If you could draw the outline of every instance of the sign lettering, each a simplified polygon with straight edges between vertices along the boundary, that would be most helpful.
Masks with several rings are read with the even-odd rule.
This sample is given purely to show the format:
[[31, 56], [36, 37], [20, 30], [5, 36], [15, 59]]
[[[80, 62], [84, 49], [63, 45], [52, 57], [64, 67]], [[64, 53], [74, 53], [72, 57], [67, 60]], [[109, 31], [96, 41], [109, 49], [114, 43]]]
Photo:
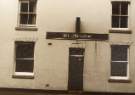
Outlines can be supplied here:
[[79, 33], [65, 32], [47, 32], [46, 39], [50, 39], [63, 40], [108, 40], [108, 34], [101, 34], [87, 33]]

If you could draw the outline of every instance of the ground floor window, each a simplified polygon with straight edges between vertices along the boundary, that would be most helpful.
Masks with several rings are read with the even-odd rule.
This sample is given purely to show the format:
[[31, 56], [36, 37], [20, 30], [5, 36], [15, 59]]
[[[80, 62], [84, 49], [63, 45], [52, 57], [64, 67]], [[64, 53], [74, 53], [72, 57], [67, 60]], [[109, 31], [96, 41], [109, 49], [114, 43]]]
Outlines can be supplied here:
[[32, 42], [28, 42], [19, 41], [15, 42], [15, 63], [16, 61], [15, 68], [15, 73], [17, 74], [24, 75], [27, 74], [25, 75], [33, 74], [34, 62], [34, 44], [36, 43]]
[[123, 79], [128, 78], [128, 70], [129, 60], [128, 62], [129, 48], [128, 50], [129, 46], [127, 45], [111, 45], [111, 77], [114, 78], [119, 79]]

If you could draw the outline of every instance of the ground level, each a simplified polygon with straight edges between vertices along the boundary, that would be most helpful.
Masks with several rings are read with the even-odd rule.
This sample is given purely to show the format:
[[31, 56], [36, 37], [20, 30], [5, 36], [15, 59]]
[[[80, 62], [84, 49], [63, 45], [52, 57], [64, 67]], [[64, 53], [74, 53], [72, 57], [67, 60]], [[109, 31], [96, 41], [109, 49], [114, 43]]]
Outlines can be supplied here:
[[7, 88], [9, 89], [5, 88], [0, 88], [0, 95], [135, 95], [135, 93], [105, 93], [101, 92], [103, 93], [99, 92], [82, 92], [68, 91], [52, 91], [38, 90], [34, 90], [20, 89], [15, 89]]

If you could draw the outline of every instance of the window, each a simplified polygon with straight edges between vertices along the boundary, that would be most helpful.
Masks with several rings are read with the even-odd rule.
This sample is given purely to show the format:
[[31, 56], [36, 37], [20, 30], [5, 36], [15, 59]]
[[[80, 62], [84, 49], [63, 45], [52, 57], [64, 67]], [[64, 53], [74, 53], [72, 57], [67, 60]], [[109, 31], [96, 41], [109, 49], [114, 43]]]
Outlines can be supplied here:
[[34, 26], [36, 23], [36, 0], [20, 0], [20, 7], [19, 11], [20, 9], [19, 18], [19, 25], [22, 26]]
[[15, 46], [16, 54], [15, 52], [16, 56], [14, 57], [16, 57], [15, 62], [16, 60], [15, 71], [16, 76], [17, 75], [21, 75], [25, 74], [28, 75], [32, 75], [34, 66], [34, 42], [17, 42], [19, 41], [15, 42]]
[[126, 2], [122, 1], [121, 2], [119, 1], [116, 1], [112, 2], [112, 28], [128, 28], [128, 17], [129, 19], [128, 13], [129, 15], [128, 10], [128, 6], [129, 2], [125, 1]]
[[111, 77], [114, 78], [119, 79], [120, 77], [120, 79], [124, 78], [122, 79], [128, 78], [128, 45], [112, 45], [111, 48]]

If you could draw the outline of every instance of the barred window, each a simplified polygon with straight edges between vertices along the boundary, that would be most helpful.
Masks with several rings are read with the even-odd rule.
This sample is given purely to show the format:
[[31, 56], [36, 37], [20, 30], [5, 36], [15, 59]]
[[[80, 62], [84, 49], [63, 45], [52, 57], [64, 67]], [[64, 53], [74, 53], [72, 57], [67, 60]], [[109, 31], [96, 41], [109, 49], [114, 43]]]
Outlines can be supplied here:
[[127, 77], [128, 75], [128, 45], [112, 45], [111, 48], [111, 76], [116, 77]]
[[15, 61], [16, 59], [15, 72], [24, 72], [33, 73], [34, 63], [34, 42], [21, 42], [17, 41], [15, 44], [15, 48], [16, 52], [15, 55], [16, 53], [16, 58]]

